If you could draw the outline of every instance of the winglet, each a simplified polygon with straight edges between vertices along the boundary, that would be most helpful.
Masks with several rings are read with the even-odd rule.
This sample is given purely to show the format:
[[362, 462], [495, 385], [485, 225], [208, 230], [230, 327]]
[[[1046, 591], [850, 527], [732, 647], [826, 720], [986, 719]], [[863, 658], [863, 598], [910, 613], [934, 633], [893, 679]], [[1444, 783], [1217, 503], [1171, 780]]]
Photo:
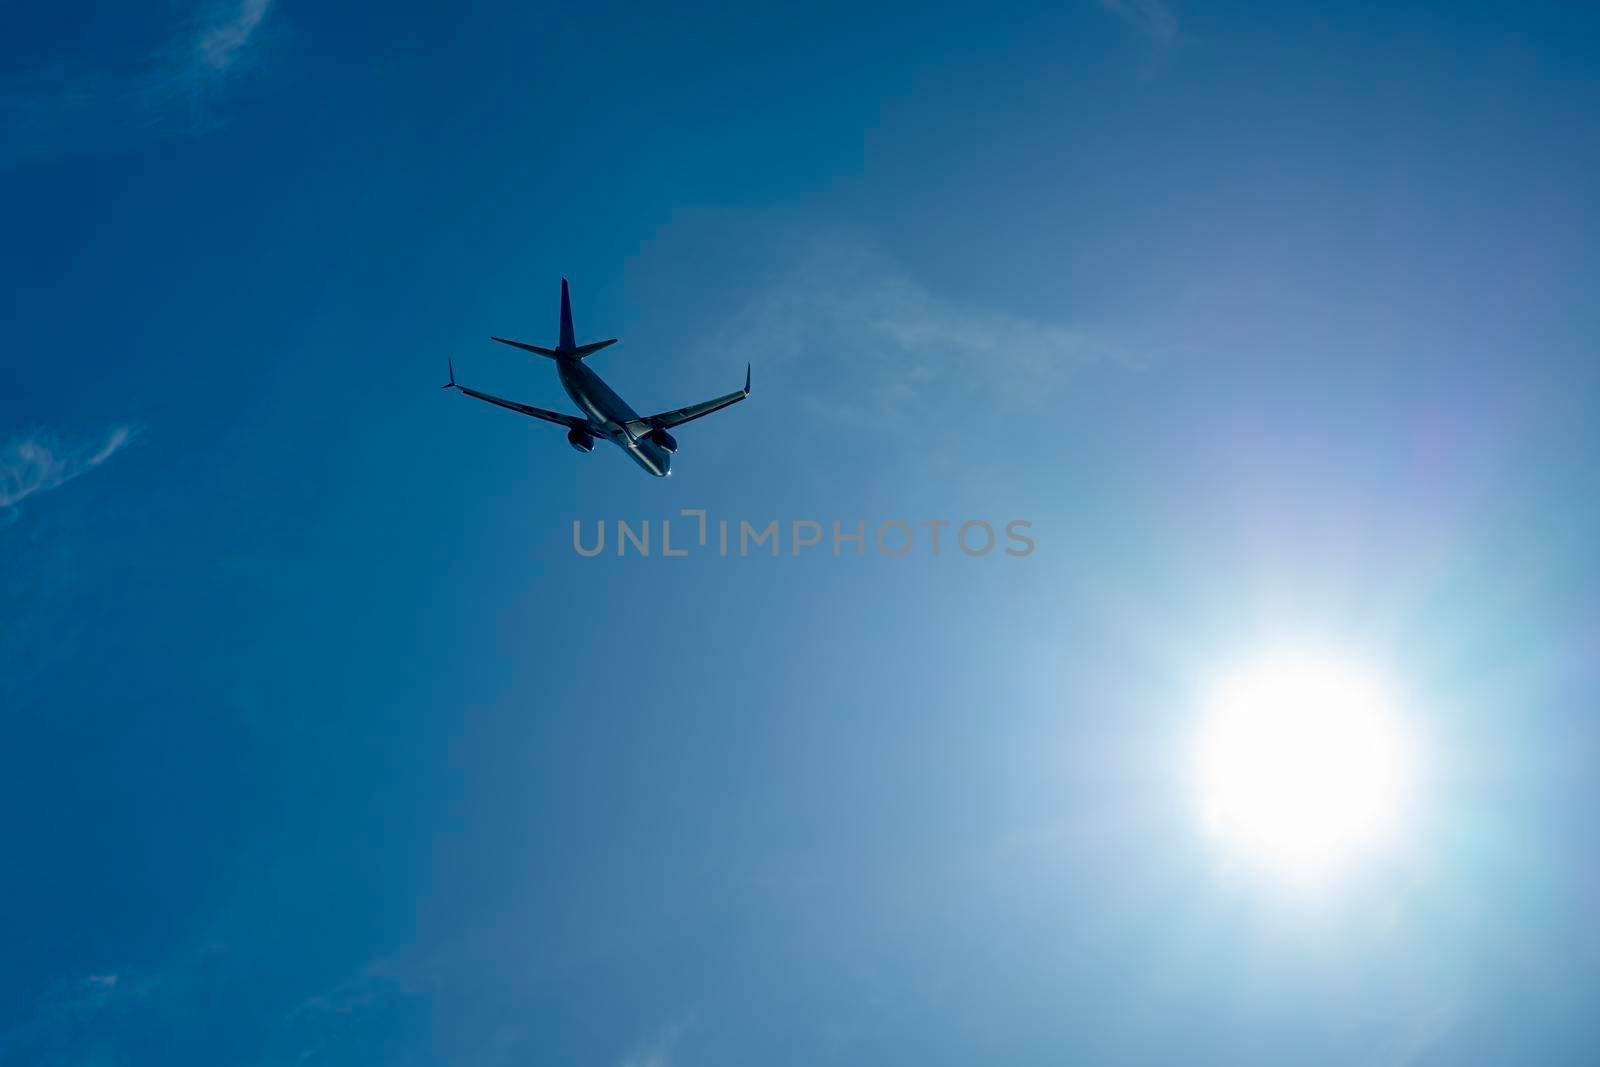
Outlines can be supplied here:
[[449, 371], [449, 381], [444, 385], [440, 387], [443, 389], [448, 389], [456, 387], [456, 385], [453, 374], [453, 360], [447, 360], [447, 364]]
[[751, 392], [751, 365], [747, 362], [747, 376], [743, 391], [745, 396], [748, 397]]

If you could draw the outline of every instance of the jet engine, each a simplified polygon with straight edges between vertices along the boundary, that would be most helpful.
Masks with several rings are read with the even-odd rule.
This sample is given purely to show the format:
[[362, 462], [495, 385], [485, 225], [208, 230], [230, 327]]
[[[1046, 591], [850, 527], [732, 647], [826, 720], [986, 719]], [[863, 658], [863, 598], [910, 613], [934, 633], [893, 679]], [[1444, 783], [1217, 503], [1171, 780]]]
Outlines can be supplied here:
[[595, 438], [590, 434], [582, 429], [574, 428], [567, 433], [567, 440], [574, 449], [585, 454], [592, 452], [595, 444]]
[[668, 453], [673, 455], [678, 449], [678, 444], [673, 436], [664, 429], [657, 428], [651, 431], [649, 439]]

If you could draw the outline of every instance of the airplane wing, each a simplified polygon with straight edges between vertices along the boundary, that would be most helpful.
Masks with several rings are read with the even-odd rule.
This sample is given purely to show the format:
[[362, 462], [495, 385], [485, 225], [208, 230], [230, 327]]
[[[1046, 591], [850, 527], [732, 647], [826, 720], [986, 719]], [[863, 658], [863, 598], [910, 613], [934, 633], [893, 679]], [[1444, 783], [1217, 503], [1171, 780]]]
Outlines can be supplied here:
[[585, 417], [561, 413], [501, 398], [460, 385], [453, 380], [453, 364], [450, 369], [450, 381], [442, 388], [454, 388], [471, 397], [535, 418], [576, 429], [580, 429], [598, 436], [604, 436], [604, 431], [594, 425]]
[[670, 429], [723, 409], [750, 396], [750, 368], [747, 364], [747, 375], [744, 388], [717, 398], [632, 421], [628, 424], [628, 428], [636, 434], [653, 429]]

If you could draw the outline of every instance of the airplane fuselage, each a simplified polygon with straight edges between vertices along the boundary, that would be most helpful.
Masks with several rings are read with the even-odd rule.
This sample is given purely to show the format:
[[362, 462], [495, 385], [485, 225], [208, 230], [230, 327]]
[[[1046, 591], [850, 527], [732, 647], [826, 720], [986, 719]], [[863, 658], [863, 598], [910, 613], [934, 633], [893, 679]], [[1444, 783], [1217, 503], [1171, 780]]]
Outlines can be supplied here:
[[567, 281], [561, 280], [560, 339], [554, 349], [494, 335], [491, 340], [554, 360], [562, 387], [584, 414], [576, 415], [551, 410], [482, 392], [455, 381], [453, 361], [446, 361], [450, 379], [442, 388], [457, 390], [470, 397], [539, 420], [565, 427], [570, 445], [584, 453], [592, 451], [596, 439], [604, 437], [627, 454], [637, 465], [654, 477], [667, 477], [671, 472], [671, 457], [678, 445], [670, 430], [724, 409], [749, 397], [751, 368], [747, 362], [744, 388], [712, 399], [661, 412], [642, 418], [584, 362], [585, 358], [616, 343], [616, 337], [583, 345], [575, 344]]
[[671, 456], [664, 448], [642, 435], [637, 436], [629, 431], [627, 424], [639, 419], [639, 415], [580, 358], [563, 357], [556, 360], [560, 382], [569, 396], [607, 438], [630, 456], [641, 467], [652, 476], [665, 477], [671, 473]]

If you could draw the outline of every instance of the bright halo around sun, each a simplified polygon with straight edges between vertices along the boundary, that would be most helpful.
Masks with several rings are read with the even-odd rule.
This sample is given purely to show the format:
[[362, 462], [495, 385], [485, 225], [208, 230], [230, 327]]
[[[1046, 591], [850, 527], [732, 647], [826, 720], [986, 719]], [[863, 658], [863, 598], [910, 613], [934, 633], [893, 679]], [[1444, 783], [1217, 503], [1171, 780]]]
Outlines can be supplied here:
[[1226, 678], [1212, 694], [1198, 747], [1197, 774], [1206, 825], [1233, 849], [1298, 881], [1320, 882], [1396, 831], [1404, 816], [1414, 771], [1412, 748], [1386, 691], [1375, 679], [1339, 663], [1296, 655], [1264, 661]]

